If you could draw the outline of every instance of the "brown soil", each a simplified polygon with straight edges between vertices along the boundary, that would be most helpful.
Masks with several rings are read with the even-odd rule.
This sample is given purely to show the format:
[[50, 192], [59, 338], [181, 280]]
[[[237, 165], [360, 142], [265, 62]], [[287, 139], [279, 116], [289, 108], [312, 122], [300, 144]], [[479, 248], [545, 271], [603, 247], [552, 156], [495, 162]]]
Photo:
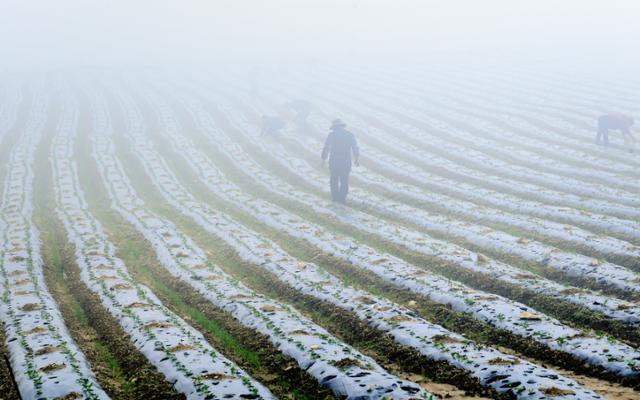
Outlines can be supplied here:
[[4, 400], [17, 399], [18, 397], [17, 388], [14, 382], [13, 376], [9, 362], [7, 349], [5, 345], [6, 339], [4, 332], [0, 323], [0, 400]]
[[66, 367], [66, 364], [62, 363], [51, 363], [40, 368], [40, 371], [47, 373], [55, 371], [62, 369]]

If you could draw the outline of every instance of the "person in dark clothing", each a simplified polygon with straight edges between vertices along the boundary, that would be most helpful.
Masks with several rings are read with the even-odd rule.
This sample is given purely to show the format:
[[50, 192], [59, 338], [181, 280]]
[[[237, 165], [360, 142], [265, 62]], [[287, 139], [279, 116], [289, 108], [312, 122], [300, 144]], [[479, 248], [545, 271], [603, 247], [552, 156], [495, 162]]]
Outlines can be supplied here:
[[332, 199], [333, 203], [340, 203], [345, 204], [349, 188], [349, 176], [352, 164], [352, 153], [355, 166], [359, 166], [359, 151], [354, 134], [345, 129], [346, 125], [343, 121], [337, 119], [332, 122], [331, 130], [326, 140], [321, 156], [323, 163], [329, 158], [330, 176], [330, 184]]
[[595, 144], [609, 146], [608, 133], [609, 130], [620, 130], [623, 134], [625, 144], [629, 141], [635, 142], [635, 139], [632, 135], [630, 129], [634, 123], [634, 119], [630, 116], [617, 113], [611, 113], [600, 116], [598, 119], [598, 131]]
[[274, 136], [280, 133], [280, 130], [284, 129], [286, 125], [283, 119], [278, 116], [268, 116], [266, 115], [262, 117], [262, 125], [261, 136]]
[[308, 101], [301, 99], [296, 99], [286, 103], [285, 106], [289, 109], [295, 111], [296, 115], [296, 123], [300, 126], [306, 125], [306, 121], [312, 110], [312, 106]]

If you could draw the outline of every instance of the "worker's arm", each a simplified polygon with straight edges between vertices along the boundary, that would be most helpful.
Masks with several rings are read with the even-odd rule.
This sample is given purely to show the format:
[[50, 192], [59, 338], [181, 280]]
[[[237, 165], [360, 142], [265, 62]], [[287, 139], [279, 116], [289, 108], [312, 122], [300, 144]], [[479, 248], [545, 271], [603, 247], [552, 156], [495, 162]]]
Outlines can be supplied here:
[[354, 160], [354, 164], [357, 166], [359, 166], [359, 148], [354, 134], [352, 137], [352, 149]]
[[321, 156], [322, 160], [325, 161], [328, 157], [331, 146], [331, 144], [333, 136], [333, 132], [331, 132], [327, 137], [327, 138], [324, 145]]

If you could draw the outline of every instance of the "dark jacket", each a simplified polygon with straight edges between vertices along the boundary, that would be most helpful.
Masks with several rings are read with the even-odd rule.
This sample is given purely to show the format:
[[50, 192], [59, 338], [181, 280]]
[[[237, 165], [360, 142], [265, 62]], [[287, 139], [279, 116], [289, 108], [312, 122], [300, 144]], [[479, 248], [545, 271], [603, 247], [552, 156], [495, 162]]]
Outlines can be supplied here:
[[327, 138], [321, 156], [324, 161], [329, 157], [329, 164], [331, 168], [346, 168], [351, 166], [351, 160], [352, 152], [354, 157], [358, 158], [359, 152], [358, 146], [354, 134], [341, 127], [337, 127], [332, 129]]

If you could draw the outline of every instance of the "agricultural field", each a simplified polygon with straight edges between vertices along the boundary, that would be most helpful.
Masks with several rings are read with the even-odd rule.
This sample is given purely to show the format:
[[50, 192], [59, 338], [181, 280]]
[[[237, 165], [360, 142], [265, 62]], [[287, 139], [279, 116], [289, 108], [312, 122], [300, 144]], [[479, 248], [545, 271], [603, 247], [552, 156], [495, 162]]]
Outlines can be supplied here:
[[[603, 86], [585, 73], [572, 76], [516, 67], [505, 71], [434, 66], [389, 72], [379, 66], [363, 70], [325, 66], [318, 68], [265, 69], [254, 74], [232, 69], [179, 73], [160, 70], [62, 70], [44, 73], [5, 73], [0, 79], [0, 341], [0, 399], [408, 399], [640, 399], [640, 148], [629, 147], [615, 131], [607, 148], [595, 144], [597, 118], [607, 110], [636, 110], [640, 102], [640, 81]], [[345, 206], [329, 201], [329, 172], [319, 157], [333, 119], [341, 118], [359, 142], [361, 165], [352, 167], [350, 192]], [[286, 104], [298, 98], [307, 101], [312, 110], [304, 124]], [[279, 133], [263, 135], [263, 116], [279, 116], [286, 125]]]

